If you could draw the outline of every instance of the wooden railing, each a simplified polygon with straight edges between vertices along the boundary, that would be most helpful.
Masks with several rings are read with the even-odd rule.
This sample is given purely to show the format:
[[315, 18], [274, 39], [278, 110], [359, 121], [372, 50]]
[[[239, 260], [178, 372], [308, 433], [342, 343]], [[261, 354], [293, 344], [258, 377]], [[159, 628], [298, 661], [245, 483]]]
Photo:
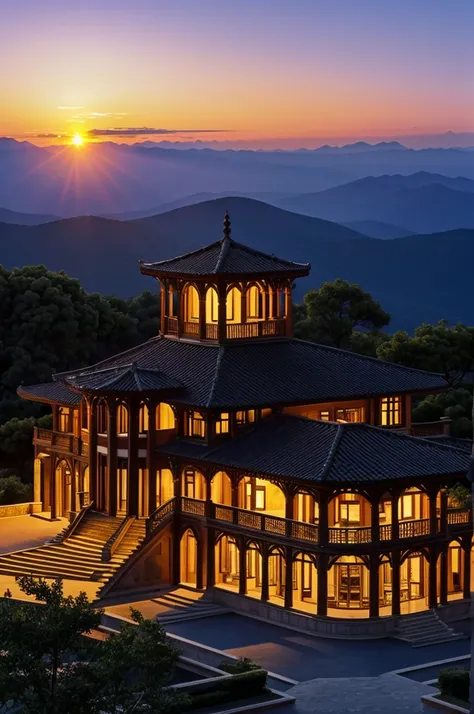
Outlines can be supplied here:
[[270, 534], [274, 534], [301, 540], [306, 540], [314, 542], [318, 542], [318, 526], [315, 524], [306, 523], [278, 517], [262, 513], [240, 509], [235, 507], [211, 503], [210, 517], [216, 520], [234, 524], [241, 527], [265, 532]]
[[218, 338], [218, 325], [215, 323], [209, 323], [211, 324], [206, 324], [206, 339], [215, 340], [219, 339]]
[[265, 336], [272, 336], [270, 335], [281, 336], [285, 334], [285, 320], [280, 318], [280, 319], [242, 323], [231, 323], [226, 325], [226, 335], [227, 339], [242, 339]]
[[199, 337], [200, 331], [200, 327], [199, 322], [184, 322], [183, 327], [183, 335], [186, 335], [194, 337]]
[[[154, 532], [170, 514], [178, 508], [182, 513], [201, 518], [208, 518], [248, 529], [302, 541], [319, 542], [319, 525], [279, 517], [263, 513], [187, 497], [171, 499], [157, 509], [147, 520], [147, 536]], [[364, 526], [330, 527], [328, 531], [328, 543], [338, 545], [364, 544], [372, 542], [372, 532], [370, 527]], [[430, 535], [430, 519], [400, 521], [398, 531], [399, 538], [403, 539]], [[448, 513], [448, 523], [455, 525], [465, 525], [470, 522], [469, 509], [451, 509]], [[379, 540], [388, 541], [392, 539], [393, 529], [391, 524], [381, 524], [379, 528]]]
[[205, 501], [199, 500], [186, 497], [181, 497], [181, 512], [199, 516], [205, 516]]
[[178, 321], [176, 317], [166, 317], [166, 332], [172, 334], [177, 334], [178, 330]]
[[164, 521], [175, 512], [177, 498], [171, 498], [155, 510], [146, 520], [146, 535], [148, 537], [161, 526]]
[[470, 508], [454, 508], [452, 509], [448, 509], [447, 514], [447, 521], [448, 525], [463, 525], [471, 523], [471, 516], [472, 512]]
[[47, 444], [51, 447], [63, 451], [77, 455], [88, 456], [88, 444], [84, 444], [80, 438], [73, 435], [73, 434], [55, 431], [37, 427], [34, 427], [34, 441], [36, 441]]
[[413, 537], [429, 535], [430, 533], [430, 519], [422, 519], [418, 520], [401, 521], [399, 524], [399, 538], [403, 539], [406, 538], [413, 538]]
[[329, 530], [329, 543], [336, 544], [344, 543], [345, 544], [354, 544], [371, 542], [371, 527], [331, 527]]

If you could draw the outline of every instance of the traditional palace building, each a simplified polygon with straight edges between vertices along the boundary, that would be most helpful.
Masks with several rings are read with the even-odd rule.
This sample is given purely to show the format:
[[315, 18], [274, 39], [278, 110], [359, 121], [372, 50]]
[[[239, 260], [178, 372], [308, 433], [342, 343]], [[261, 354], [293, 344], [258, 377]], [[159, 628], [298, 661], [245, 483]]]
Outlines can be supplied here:
[[64, 539], [90, 520], [110, 526], [102, 554], [104, 562], [112, 562], [126, 541], [129, 549], [116, 568], [104, 577], [103, 592], [179, 584], [234, 594], [234, 601], [251, 599], [324, 618], [376, 618], [433, 608], [470, 595], [472, 529], [469, 509], [452, 508], [447, 489], [466, 478], [470, 449], [447, 437], [433, 435], [439, 424], [416, 430], [411, 423], [412, 399], [447, 388], [443, 377], [293, 338], [292, 286], [295, 279], [309, 274], [310, 265], [290, 262], [253, 250], [231, 239], [229, 215], [225, 215], [223, 240], [174, 259], [139, 265], [142, 273], [158, 279], [161, 291], [161, 333], [144, 344], [83, 370], [56, 375], [52, 383], [20, 387], [20, 396], [53, 405], [53, 430], [35, 429], [35, 498], [52, 517], [67, 516], [73, 522]]

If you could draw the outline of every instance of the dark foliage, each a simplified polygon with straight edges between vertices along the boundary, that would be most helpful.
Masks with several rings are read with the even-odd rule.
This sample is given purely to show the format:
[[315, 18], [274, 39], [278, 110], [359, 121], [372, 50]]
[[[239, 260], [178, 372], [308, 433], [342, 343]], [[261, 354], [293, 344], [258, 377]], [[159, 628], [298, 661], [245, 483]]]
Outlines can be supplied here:
[[438, 680], [442, 694], [446, 694], [461, 700], [468, 702], [469, 698], [470, 674], [469, 670], [465, 670], [456, 668], [447, 669], [441, 670], [438, 677]]

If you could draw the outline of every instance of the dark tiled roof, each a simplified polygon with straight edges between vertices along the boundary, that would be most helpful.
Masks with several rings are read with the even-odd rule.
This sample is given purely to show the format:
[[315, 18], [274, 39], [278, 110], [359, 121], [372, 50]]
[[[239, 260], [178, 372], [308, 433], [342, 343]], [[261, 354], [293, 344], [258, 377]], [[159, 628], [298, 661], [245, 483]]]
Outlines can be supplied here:
[[21, 386], [17, 389], [18, 396], [33, 401], [59, 404], [65, 406], [77, 406], [80, 402], [82, 398], [81, 394], [74, 392], [63, 382], [52, 382], [35, 385]]
[[425, 436], [426, 439], [435, 443], [440, 443], [445, 445], [452, 446], [465, 451], [471, 454], [473, 445], [472, 440], [465, 438], [454, 437], [447, 435], [435, 435], [431, 436]]
[[[135, 361], [140, 369], [158, 370], [181, 383], [185, 388], [170, 401], [195, 406], [222, 408], [265, 406], [276, 404], [307, 403], [357, 398], [364, 396], [435, 390], [448, 386], [440, 375], [409, 368], [349, 352], [294, 339], [218, 345], [209, 345], [157, 337], [135, 348], [89, 368], [88, 372], [124, 366]], [[65, 379], [67, 375], [56, 375], [54, 379]]]
[[73, 388], [86, 392], [120, 392], [169, 391], [182, 389], [182, 384], [177, 380], [156, 369], [141, 368], [134, 363], [118, 367], [111, 367], [94, 371], [86, 370], [65, 379]]
[[295, 275], [306, 275], [310, 268], [309, 264], [302, 264], [280, 259], [238, 243], [228, 237], [197, 250], [172, 259], [149, 263], [141, 261], [140, 266], [142, 274], [176, 274], [192, 276], [213, 275], [222, 274], [227, 275], [248, 274], [262, 275], [273, 273]]
[[341, 424], [317, 421], [289, 415], [279, 415], [262, 420], [232, 440], [208, 447], [177, 441], [161, 448], [159, 452], [179, 456], [183, 458], [270, 476], [285, 477], [311, 482], [344, 483], [359, 483], [452, 474], [465, 473], [469, 465], [469, 454], [461, 450], [431, 441], [364, 424]]

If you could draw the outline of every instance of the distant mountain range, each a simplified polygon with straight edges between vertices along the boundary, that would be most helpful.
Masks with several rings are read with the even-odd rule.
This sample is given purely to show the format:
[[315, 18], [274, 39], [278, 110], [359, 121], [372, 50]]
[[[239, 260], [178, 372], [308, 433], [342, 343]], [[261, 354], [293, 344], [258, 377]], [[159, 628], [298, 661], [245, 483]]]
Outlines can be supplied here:
[[461, 230], [389, 240], [368, 239], [349, 228], [315, 218], [297, 215], [251, 199], [229, 197], [181, 208], [154, 217], [131, 221], [117, 221], [91, 217], [74, 218], [38, 226], [0, 225], [0, 262], [7, 267], [42, 263], [54, 270], [62, 269], [80, 280], [86, 289], [106, 293], [115, 292], [122, 296], [133, 295], [144, 289], [156, 290], [154, 282], [139, 275], [138, 259], [160, 260], [194, 249], [220, 238], [223, 215], [226, 208], [230, 211], [233, 238], [259, 249], [296, 261], [311, 261], [311, 276], [297, 283], [295, 298], [299, 300], [307, 289], [318, 286], [321, 282], [341, 277], [360, 284], [374, 295], [393, 316], [392, 328], [412, 329], [422, 321], [435, 322], [442, 318], [474, 324], [474, 306], [469, 297], [474, 261], [474, 230]]
[[59, 216], [51, 215], [21, 213], [13, 211], [0, 207], [0, 223], [14, 224], [19, 225], [38, 225], [54, 221], [59, 220]]
[[422, 172], [407, 176], [391, 175], [365, 178], [320, 192], [295, 196], [279, 201], [279, 205], [289, 210], [350, 225], [368, 220], [403, 226], [408, 232], [425, 233], [463, 228], [474, 228], [474, 181], [463, 177], [454, 178]]
[[[361, 142], [340, 148], [327, 146], [316, 150], [284, 151], [217, 150], [205, 148], [166, 148], [152, 143], [129, 145], [106, 142], [87, 145], [80, 149], [71, 146], [39, 147], [27, 142], [17, 142], [11, 139], [0, 139], [0, 206], [22, 213], [68, 216], [87, 215], [140, 214], [197, 193], [258, 195], [262, 197], [273, 195], [277, 201], [281, 195], [315, 193], [369, 176], [380, 176], [386, 174], [409, 174], [424, 171], [450, 177], [463, 176], [474, 180], [473, 152], [457, 149], [409, 149], [395, 142], [380, 143], [376, 145]], [[365, 214], [362, 219], [380, 220], [397, 225], [406, 225], [401, 218], [393, 220]]]

